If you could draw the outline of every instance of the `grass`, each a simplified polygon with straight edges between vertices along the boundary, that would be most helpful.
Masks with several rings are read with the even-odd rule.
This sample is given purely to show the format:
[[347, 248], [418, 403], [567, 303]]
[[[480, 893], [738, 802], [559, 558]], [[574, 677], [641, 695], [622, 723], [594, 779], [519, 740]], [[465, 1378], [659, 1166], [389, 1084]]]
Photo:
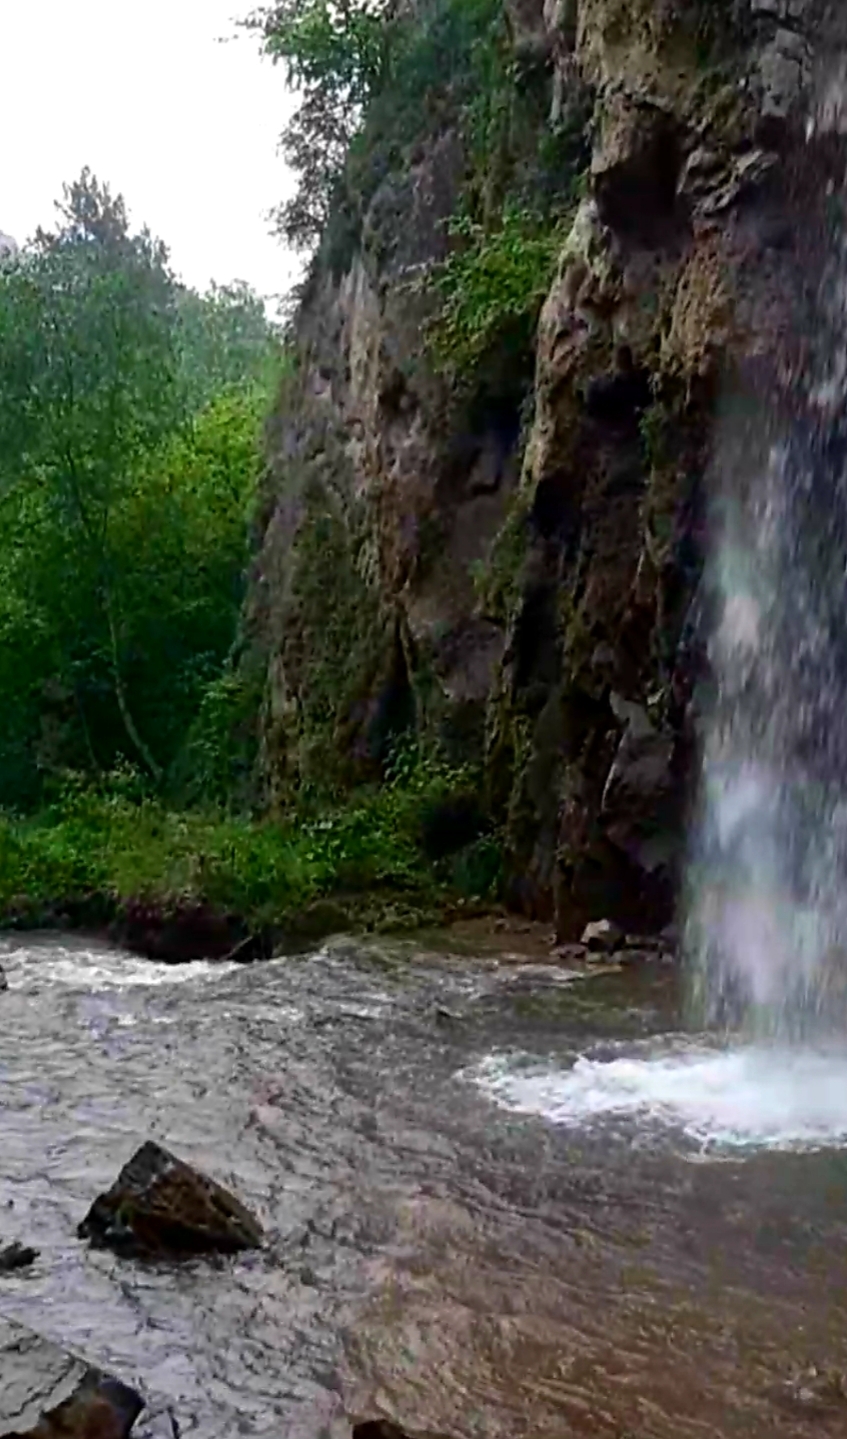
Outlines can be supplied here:
[[241, 917], [250, 927], [281, 926], [319, 900], [336, 898], [358, 913], [431, 918], [440, 906], [461, 899], [491, 898], [499, 876], [499, 852], [494, 838], [481, 836], [457, 854], [435, 859], [426, 853], [426, 817], [452, 796], [465, 778], [460, 771], [418, 764], [399, 771], [384, 785], [355, 793], [343, 805], [259, 821], [213, 809], [171, 810], [154, 798], [124, 793], [121, 788], [70, 786], [53, 805], [32, 819], [0, 815], [0, 921], [24, 923], [57, 908], [97, 902], [104, 913], [114, 913], [131, 901], [143, 901], [166, 912], [184, 904], [200, 903]]

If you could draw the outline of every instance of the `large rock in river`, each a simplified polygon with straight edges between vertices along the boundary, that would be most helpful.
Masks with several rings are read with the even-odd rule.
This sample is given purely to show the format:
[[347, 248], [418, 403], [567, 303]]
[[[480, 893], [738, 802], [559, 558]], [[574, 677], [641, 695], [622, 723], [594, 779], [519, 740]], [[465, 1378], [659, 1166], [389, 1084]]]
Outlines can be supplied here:
[[78, 1229], [79, 1236], [120, 1253], [180, 1257], [208, 1252], [231, 1253], [261, 1246], [264, 1236], [260, 1225], [251, 1213], [232, 1194], [154, 1142], [146, 1142], [121, 1171], [112, 1187], [97, 1198]]
[[116, 1380], [108, 1378], [64, 1350], [15, 1323], [0, 1319], [0, 1435], [7, 1439], [122, 1439], [129, 1435], [144, 1403], [135, 1392]]

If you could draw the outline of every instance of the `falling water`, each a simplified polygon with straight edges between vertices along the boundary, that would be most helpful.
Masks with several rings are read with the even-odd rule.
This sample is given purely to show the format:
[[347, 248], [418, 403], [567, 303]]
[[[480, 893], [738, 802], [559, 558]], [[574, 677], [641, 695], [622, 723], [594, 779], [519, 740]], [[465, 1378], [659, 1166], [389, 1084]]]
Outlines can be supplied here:
[[[714, 691], [706, 730], [701, 807], [692, 868], [688, 939], [699, 1011], [709, 1021], [793, 1040], [847, 1032], [847, 243], [839, 226], [817, 299], [809, 358], [791, 393], [769, 402], [736, 400], [726, 415], [714, 471], [714, 551], [706, 583], [711, 627], [710, 657]], [[831, 124], [844, 112], [836, 107], [827, 115]]]

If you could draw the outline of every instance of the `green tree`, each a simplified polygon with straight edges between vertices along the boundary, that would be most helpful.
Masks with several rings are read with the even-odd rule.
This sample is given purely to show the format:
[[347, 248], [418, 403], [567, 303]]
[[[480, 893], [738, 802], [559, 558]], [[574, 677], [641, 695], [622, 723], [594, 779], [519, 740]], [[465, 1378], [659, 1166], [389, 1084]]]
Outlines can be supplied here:
[[37, 803], [41, 776], [67, 768], [97, 772], [129, 760], [160, 785], [177, 757], [208, 684], [220, 671], [233, 642], [247, 557], [248, 511], [258, 469], [258, 439], [272, 371], [280, 362], [280, 343], [259, 299], [242, 285], [197, 295], [174, 282], [164, 247], [145, 231], [131, 232], [124, 203], [86, 171], [64, 194], [55, 231], [41, 233], [0, 276], [0, 803]]
[[182, 382], [187, 403], [192, 410], [198, 409], [223, 392], [258, 385], [268, 389], [282, 364], [283, 346], [281, 329], [269, 320], [263, 300], [244, 281], [225, 285], [213, 285], [202, 295], [187, 287], [180, 287], [177, 294], [177, 344]]
[[281, 234], [294, 246], [312, 247], [323, 234], [349, 149], [370, 100], [382, 88], [386, 80], [397, 8], [392, 0], [279, 0], [256, 11], [245, 24], [261, 35], [264, 52], [283, 67], [288, 84], [300, 93], [300, 104], [281, 137], [281, 153], [300, 179], [294, 196], [279, 208], [276, 219]]
[[84, 555], [93, 595], [106, 626], [111, 684], [124, 729], [133, 749], [156, 779], [161, 769], [137, 726], [128, 701], [122, 655], [125, 618], [120, 610], [112, 533], [115, 512], [140, 458], [175, 428], [181, 405], [173, 322], [175, 292], [164, 246], [145, 231], [130, 235], [124, 202], [86, 170], [77, 182], [66, 188], [56, 231], [40, 231], [19, 264], [6, 272], [0, 284], [0, 450], [4, 490], [25, 487], [39, 492], [64, 536], [54, 582], [66, 586], [68, 561], [76, 566]]

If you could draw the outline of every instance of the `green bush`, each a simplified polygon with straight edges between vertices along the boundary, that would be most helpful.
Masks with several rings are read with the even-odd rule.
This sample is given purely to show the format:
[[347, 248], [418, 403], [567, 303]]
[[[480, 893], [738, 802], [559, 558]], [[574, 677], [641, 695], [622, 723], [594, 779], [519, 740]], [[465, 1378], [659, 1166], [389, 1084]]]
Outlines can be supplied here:
[[448, 258], [432, 272], [429, 282], [438, 296], [438, 310], [429, 327], [429, 340], [434, 357], [441, 367], [458, 376], [474, 371], [492, 348], [506, 343], [519, 352], [531, 345], [540, 308], [550, 286], [563, 238], [562, 225], [545, 220], [529, 210], [507, 205], [497, 226], [490, 229], [462, 214], [451, 223], [450, 232], [456, 244]]
[[166, 906], [180, 901], [203, 902], [237, 913], [254, 925], [278, 922], [325, 896], [363, 896], [373, 891], [403, 894], [422, 906], [465, 887], [428, 860], [420, 844], [420, 820], [425, 807], [467, 787], [468, 775], [408, 749], [395, 757], [389, 780], [381, 787], [355, 792], [345, 806], [257, 821], [213, 808], [173, 811], [148, 792], [144, 777], [127, 768], [95, 785], [71, 776], [48, 809], [30, 820], [0, 815], [0, 915], [27, 906], [32, 912], [98, 894], [113, 905], [139, 898]]

